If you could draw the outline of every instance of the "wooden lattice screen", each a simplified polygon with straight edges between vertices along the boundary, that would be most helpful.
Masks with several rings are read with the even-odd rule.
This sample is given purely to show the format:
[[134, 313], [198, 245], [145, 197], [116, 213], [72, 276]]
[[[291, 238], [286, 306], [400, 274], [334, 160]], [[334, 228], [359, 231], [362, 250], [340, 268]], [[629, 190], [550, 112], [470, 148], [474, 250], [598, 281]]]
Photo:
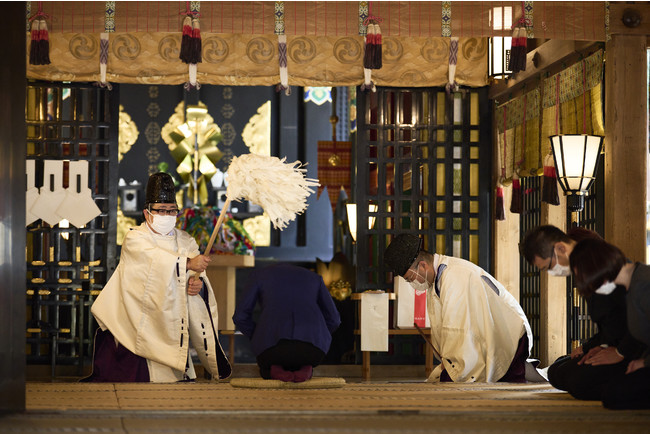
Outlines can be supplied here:
[[[418, 234], [424, 238], [424, 247], [428, 251], [465, 258], [489, 270], [490, 266], [490, 218], [491, 118], [486, 89], [465, 89], [449, 94], [442, 88], [378, 88], [376, 92], [358, 92], [358, 137], [356, 151], [356, 174], [355, 198], [357, 205], [357, 265], [356, 290], [391, 289], [392, 285], [383, 267], [383, 251], [394, 235], [404, 232]], [[376, 218], [371, 229], [368, 223], [371, 216]]]
[[90, 305], [116, 267], [116, 216], [117, 204], [119, 87], [115, 86], [110, 90], [87, 84], [29, 82], [26, 92], [27, 161], [33, 160], [35, 167], [35, 187], [43, 187], [43, 164], [48, 160], [63, 161], [63, 187], [67, 189], [69, 161], [88, 161], [88, 186], [101, 214], [80, 228], [70, 225], [66, 227], [65, 222], [51, 225], [39, 219], [27, 226], [26, 258], [27, 262], [27, 285], [26, 352], [28, 364], [51, 364], [53, 376], [56, 364], [78, 365], [80, 372], [92, 351], [92, 338], [96, 325], [90, 313]]

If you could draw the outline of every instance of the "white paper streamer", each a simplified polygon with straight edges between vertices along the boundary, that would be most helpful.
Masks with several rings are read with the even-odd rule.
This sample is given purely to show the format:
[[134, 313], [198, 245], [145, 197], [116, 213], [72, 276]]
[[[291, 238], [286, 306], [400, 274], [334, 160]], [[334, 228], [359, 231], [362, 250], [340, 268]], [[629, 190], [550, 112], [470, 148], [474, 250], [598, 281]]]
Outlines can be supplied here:
[[39, 189], [35, 185], [35, 160], [26, 160], [26, 173], [27, 177], [26, 198], [26, 226], [27, 226], [36, 221], [39, 218], [31, 212], [31, 208], [39, 197]]
[[69, 187], [66, 191], [65, 197], [56, 211], [60, 215], [66, 218], [71, 223], [78, 228], [82, 227], [99, 215], [101, 211], [93, 199], [90, 188], [88, 186], [88, 161], [83, 160], [81, 161], [71, 161], [69, 164]]
[[63, 161], [57, 160], [44, 160], [44, 166], [43, 187], [41, 188], [39, 197], [31, 208], [31, 212], [51, 226], [58, 224], [64, 217], [58, 214], [56, 211], [65, 197], [66, 192], [63, 188]]

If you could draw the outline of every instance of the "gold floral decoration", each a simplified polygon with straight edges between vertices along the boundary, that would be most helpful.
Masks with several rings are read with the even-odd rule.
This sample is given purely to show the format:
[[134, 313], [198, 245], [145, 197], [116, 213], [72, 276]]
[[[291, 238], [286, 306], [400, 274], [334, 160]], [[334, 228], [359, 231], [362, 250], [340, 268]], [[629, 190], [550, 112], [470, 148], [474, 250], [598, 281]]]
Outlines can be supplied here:
[[217, 170], [215, 164], [224, 156], [217, 146], [222, 139], [221, 131], [207, 111], [207, 106], [201, 102], [194, 106], [185, 107], [182, 101], [177, 106], [174, 113], [163, 127], [161, 135], [178, 165], [176, 169], [184, 183], [188, 184], [187, 197], [193, 200], [194, 205], [208, 205], [208, 183]]
[[124, 111], [124, 107], [120, 104], [119, 109], [119, 132], [118, 136], [119, 150], [119, 162], [124, 157], [122, 156], [128, 152], [136, 141], [139, 135], [139, 130], [129, 114]]
[[256, 114], [252, 116], [242, 132], [242, 139], [251, 152], [256, 154], [270, 156], [271, 142], [271, 129], [270, 125], [271, 111], [271, 101], [267, 101], [259, 107]]
[[271, 222], [269, 217], [265, 214], [243, 220], [243, 226], [245, 230], [250, 236], [256, 246], [270, 246]]

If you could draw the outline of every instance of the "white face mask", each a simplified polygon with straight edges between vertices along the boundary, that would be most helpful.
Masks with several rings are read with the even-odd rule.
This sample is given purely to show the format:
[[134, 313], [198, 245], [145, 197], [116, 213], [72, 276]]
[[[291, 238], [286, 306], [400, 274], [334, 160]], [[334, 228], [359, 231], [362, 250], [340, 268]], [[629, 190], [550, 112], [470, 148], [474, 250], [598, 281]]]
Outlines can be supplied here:
[[594, 292], [601, 295], [608, 295], [612, 293], [616, 288], [616, 284], [613, 282], [605, 282]]
[[566, 265], [561, 265], [554, 250], [553, 253], [555, 256], [556, 260], [556, 264], [554, 267], [547, 270], [549, 275], [561, 277], [566, 277], [571, 275], [571, 271], [570, 266]]
[[154, 215], [152, 213], [153, 220], [151, 224], [152, 229], [158, 233], [164, 235], [166, 235], [172, 231], [176, 225], [176, 216], [172, 216]]
[[417, 278], [410, 282], [409, 283], [415, 291], [417, 295], [419, 295], [428, 290], [432, 288], [432, 284], [429, 283], [427, 277], [428, 279], [428, 272], [425, 272], [425, 276], [424, 277], [415, 272], [416, 276], [423, 278], [423, 282], [419, 282]]

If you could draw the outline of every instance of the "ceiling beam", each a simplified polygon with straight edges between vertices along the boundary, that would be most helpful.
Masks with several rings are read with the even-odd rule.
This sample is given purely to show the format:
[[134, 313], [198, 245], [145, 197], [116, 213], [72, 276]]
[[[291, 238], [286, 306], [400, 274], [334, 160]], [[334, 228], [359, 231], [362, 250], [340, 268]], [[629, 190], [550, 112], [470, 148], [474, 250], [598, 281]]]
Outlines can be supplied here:
[[558, 71], [576, 60], [581, 56], [595, 50], [604, 44], [597, 41], [583, 41], [549, 40], [527, 54], [526, 65], [525, 71], [514, 74], [508, 79], [496, 80], [490, 87], [489, 94], [489, 98], [497, 100], [506, 99], [511, 99], [511, 95], [523, 89], [526, 83], [529, 83], [540, 78], [540, 74], [547, 73], [554, 73], [554, 69], [558, 68]]

